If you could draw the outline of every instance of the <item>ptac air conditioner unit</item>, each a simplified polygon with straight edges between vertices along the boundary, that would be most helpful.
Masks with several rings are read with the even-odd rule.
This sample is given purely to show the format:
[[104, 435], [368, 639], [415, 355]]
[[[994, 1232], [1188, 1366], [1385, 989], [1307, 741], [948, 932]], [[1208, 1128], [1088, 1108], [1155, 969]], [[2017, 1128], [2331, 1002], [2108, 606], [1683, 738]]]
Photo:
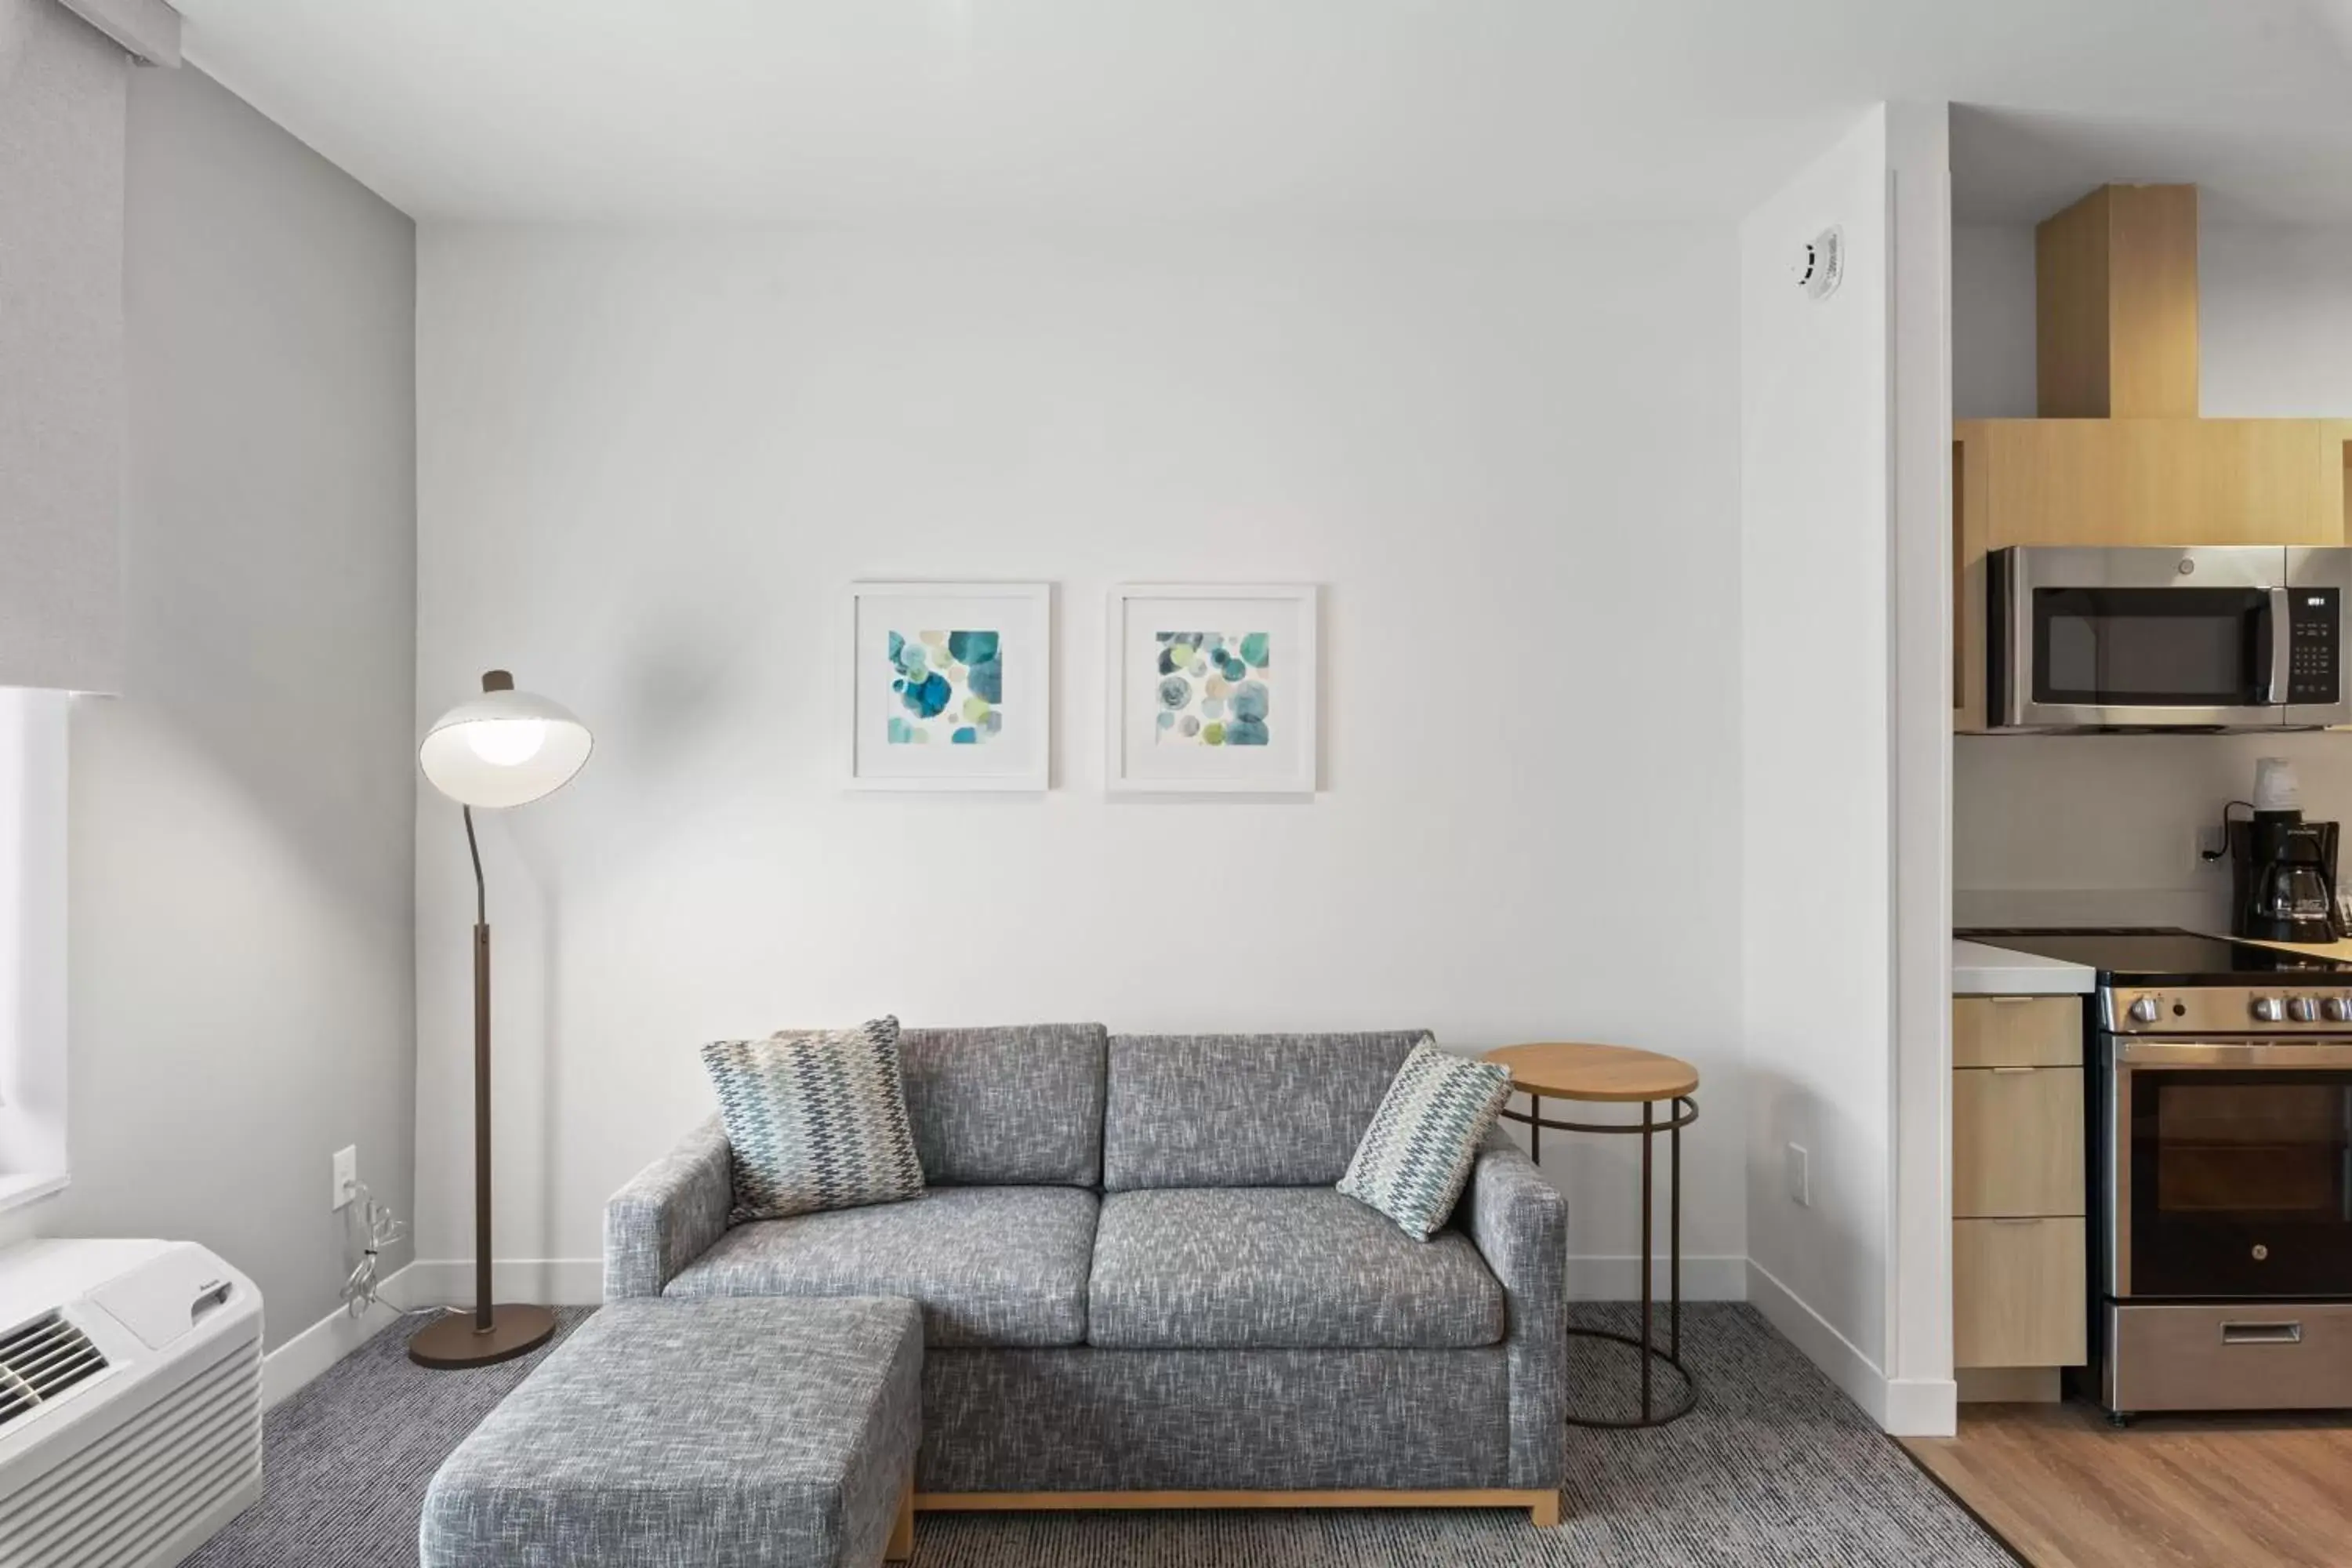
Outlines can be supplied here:
[[9, 1568], [163, 1568], [178, 1563], [261, 1494], [261, 1303], [257, 1287], [214, 1255], [194, 1244], [136, 1240], [39, 1240], [0, 1253], [0, 1563]]

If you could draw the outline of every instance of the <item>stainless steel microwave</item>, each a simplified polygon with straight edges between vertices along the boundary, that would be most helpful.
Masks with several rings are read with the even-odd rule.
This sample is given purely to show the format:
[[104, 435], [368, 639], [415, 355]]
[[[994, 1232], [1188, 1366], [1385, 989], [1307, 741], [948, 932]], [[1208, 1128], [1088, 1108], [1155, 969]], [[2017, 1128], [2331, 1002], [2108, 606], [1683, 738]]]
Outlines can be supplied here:
[[2344, 675], [2345, 610], [2352, 596], [2352, 547], [2221, 546], [2218, 547], [2011, 547], [1988, 555], [1988, 716], [1993, 728], [2018, 731], [2183, 728], [2272, 731], [2352, 723]]

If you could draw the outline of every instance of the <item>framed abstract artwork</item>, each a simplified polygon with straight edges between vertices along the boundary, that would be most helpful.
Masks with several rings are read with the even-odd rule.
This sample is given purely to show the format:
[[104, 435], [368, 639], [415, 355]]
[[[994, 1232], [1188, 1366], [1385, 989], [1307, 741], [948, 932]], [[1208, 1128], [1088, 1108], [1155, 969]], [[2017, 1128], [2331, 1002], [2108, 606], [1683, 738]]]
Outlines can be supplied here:
[[859, 790], [1045, 791], [1049, 787], [1051, 725], [1051, 588], [1045, 584], [858, 583], [851, 585], [847, 617], [848, 785]]
[[1109, 596], [1107, 641], [1109, 652], [1107, 786], [1112, 794], [1311, 795], [1317, 788], [1318, 659], [1317, 590], [1313, 585], [1129, 585], [1114, 588]]

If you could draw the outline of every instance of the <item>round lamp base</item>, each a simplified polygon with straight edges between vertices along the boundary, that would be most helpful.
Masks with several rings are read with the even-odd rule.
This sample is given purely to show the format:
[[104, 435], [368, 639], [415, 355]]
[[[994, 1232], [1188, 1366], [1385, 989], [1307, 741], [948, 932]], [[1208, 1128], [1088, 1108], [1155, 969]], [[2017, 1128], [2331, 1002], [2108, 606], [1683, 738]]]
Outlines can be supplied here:
[[435, 1370], [456, 1370], [489, 1365], [529, 1353], [551, 1340], [557, 1323], [551, 1309], [530, 1305], [499, 1304], [493, 1307], [490, 1329], [478, 1331], [472, 1311], [452, 1312], [419, 1331], [408, 1343], [411, 1361]]

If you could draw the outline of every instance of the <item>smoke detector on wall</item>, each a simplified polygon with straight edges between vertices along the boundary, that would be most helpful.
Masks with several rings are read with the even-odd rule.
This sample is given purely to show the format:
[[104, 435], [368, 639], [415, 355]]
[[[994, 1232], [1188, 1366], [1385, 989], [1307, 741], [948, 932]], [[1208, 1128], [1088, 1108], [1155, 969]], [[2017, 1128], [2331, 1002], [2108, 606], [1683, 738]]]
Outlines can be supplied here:
[[1790, 277], [1815, 301], [1823, 300], [1836, 291], [1843, 278], [1843, 239], [1842, 226], [1833, 224], [1800, 247], [1789, 265]]

